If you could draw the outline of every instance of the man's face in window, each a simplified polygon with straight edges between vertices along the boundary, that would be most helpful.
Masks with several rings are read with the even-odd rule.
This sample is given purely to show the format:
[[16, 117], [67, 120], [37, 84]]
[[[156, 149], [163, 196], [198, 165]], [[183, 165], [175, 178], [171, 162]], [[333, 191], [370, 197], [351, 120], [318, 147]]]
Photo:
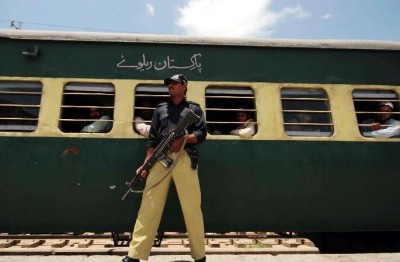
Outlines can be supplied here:
[[245, 112], [238, 112], [237, 115], [237, 120], [238, 122], [242, 122], [242, 123], [247, 121], [248, 119], [248, 114]]
[[102, 115], [102, 111], [100, 109], [94, 108], [89, 109], [90, 111], [90, 118], [95, 119], [99, 119]]
[[379, 106], [379, 111], [383, 113], [379, 113], [377, 116], [378, 119], [383, 122], [384, 121], [386, 121], [391, 118], [392, 114], [392, 108], [390, 106], [384, 105], [380, 107]]
[[151, 104], [147, 102], [144, 102], [139, 104], [139, 107], [143, 107], [143, 109], [139, 109], [140, 116], [145, 120], [150, 120], [152, 118], [152, 114], [153, 114], [152, 110], [150, 109], [152, 106]]
[[311, 122], [311, 118], [312, 118], [310, 114], [304, 112], [300, 112], [299, 114], [298, 112], [298, 121], [302, 123], [307, 123]]

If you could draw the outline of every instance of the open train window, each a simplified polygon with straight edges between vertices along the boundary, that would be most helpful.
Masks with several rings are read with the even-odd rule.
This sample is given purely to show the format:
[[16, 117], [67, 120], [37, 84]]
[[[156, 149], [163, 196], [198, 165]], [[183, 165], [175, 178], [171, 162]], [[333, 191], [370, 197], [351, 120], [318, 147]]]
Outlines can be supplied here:
[[145, 125], [150, 125], [152, 116], [157, 104], [164, 101], [168, 101], [169, 97], [169, 91], [167, 86], [163, 85], [139, 85], [135, 88], [134, 101], [134, 112], [133, 127], [135, 132], [142, 135], [146, 137], [148, 136], [148, 130]]
[[[353, 100], [358, 123], [360, 132], [363, 136], [370, 137], [388, 138], [391, 137], [400, 137], [400, 133], [395, 126], [400, 126], [399, 98], [396, 92], [389, 90], [353, 90]], [[381, 110], [387, 110], [387, 113], [382, 113]], [[384, 108], [381, 108], [382, 105], [388, 105]], [[379, 125], [375, 124], [379, 122]]]
[[285, 133], [290, 136], [310, 136], [327, 137], [332, 135], [333, 131], [333, 126], [331, 118], [331, 114], [327, 94], [323, 89], [286, 88], [285, 88], [281, 88], [281, 99]]
[[0, 84], [0, 132], [31, 132], [35, 130], [37, 126], [42, 93], [42, 85], [40, 82], [2, 81]]
[[113, 125], [114, 99], [115, 90], [113, 84], [103, 83], [69, 83], [64, 87], [63, 94], [63, 99], [60, 123], [60, 130], [63, 132], [69, 132], [76, 133], [80, 132], [85, 133], [106, 133], [110, 131]]
[[[228, 134], [238, 135], [236, 131], [245, 128], [251, 132], [243, 136], [249, 136], [254, 135], [257, 131], [255, 97], [253, 89], [249, 87], [210, 86], [207, 87], [205, 92], [206, 112], [206, 120], [209, 133], [215, 135]], [[239, 121], [238, 116], [241, 114], [245, 114], [248, 119], [246, 122]]]

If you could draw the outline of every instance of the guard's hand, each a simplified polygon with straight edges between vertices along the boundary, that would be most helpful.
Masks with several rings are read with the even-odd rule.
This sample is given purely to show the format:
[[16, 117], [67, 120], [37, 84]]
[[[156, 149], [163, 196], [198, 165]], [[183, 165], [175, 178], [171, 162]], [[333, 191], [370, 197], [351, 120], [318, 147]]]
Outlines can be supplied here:
[[184, 141], [184, 137], [179, 137], [181, 138], [177, 138], [176, 141], [175, 139], [169, 149], [172, 151], [179, 151], [182, 147]]
[[142, 180], [146, 180], [147, 176], [149, 175], [149, 171], [143, 170], [142, 171], [143, 166], [143, 165], [136, 170], [136, 174], [141, 176]]

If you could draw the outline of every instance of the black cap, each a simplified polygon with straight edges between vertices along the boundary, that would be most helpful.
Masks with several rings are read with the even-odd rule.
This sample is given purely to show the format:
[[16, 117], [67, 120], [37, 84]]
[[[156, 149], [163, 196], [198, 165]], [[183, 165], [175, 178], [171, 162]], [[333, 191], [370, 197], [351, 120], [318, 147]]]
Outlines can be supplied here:
[[177, 74], [172, 76], [168, 78], [166, 78], [164, 79], [164, 83], [165, 85], [169, 85], [171, 81], [177, 81], [175, 82], [186, 83], [187, 85], [188, 81], [187, 79], [184, 75], [180, 74]]

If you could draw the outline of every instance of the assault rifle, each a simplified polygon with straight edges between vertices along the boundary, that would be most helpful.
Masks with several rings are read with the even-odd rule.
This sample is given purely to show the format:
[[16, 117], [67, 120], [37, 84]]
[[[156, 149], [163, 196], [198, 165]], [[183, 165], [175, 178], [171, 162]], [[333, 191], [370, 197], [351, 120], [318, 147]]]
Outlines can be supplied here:
[[139, 183], [140, 181], [145, 180], [141, 176], [142, 171], [149, 171], [158, 160], [167, 170], [173, 163], [173, 160], [168, 157], [167, 154], [169, 148], [175, 139], [181, 135], [182, 131], [186, 129], [190, 125], [191, 125], [201, 118], [195, 114], [192, 110], [189, 110], [185, 117], [179, 122], [175, 129], [170, 130], [162, 139], [158, 144], [155, 149], [152, 155], [145, 163], [135, 176], [130, 182], [125, 182], [128, 187], [128, 191], [123, 195], [122, 200], [124, 200], [129, 193], [134, 192], [133, 187]]

